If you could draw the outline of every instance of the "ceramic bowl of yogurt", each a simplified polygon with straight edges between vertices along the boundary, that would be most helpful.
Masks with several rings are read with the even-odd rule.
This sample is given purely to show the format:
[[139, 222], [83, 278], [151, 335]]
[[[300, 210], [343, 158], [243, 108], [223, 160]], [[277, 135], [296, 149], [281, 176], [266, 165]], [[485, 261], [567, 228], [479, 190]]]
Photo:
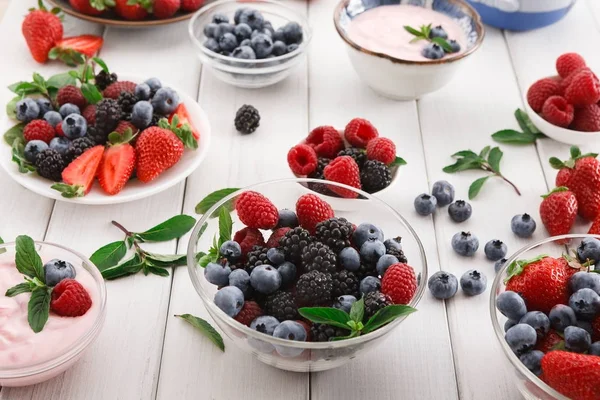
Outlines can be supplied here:
[[91, 305], [83, 315], [75, 317], [59, 316], [51, 309], [46, 323], [41, 331], [35, 334], [28, 320], [28, 304], [32, 293], [22, 293], [12, 297], [6, 296], [6, 290], [24, 282], [24, 275], [17, 270], [15, 261], [16, 243], [0, 244], [0, 386], [12, 387], [33, 385], [53, 378], [67, 370], [80, 359], [99, 334], [104, 323], [106, 311], [106, 290], [103, 278], [94, 264], [81, 254], [60, 245], [44, 242], [35, 242], [35, 247], [43, 263], [56, 259], [69, 263], [73, 266], [75, 273], [74, 279], [86, 290], [91, 300]]
[[[376, 92], [386, 97], [399, 100], [413, 100], [440, 89], [450, 81], [463, 63], [480, 47], [484, 37], [484, 28], [478, 13], [463, 0], [341, 0], [334, 12], [335, 27], [346, 46], [349, 57], [354, 68], [361, 79]], [[420, 36], [415, 35], [414, 30], [427, 33]]]

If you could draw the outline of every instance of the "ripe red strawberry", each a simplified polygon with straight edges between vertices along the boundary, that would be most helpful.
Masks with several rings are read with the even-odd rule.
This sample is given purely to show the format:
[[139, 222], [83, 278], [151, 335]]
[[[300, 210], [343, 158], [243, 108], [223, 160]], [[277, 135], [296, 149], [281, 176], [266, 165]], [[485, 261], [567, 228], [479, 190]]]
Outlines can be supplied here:
[[133, 93], [137, 84], [133, 82], [127, 81], [119, 81], [110, 85], [104, 90], [103, 95], [106, 98], [118, 99], [119, 95], [124, 91], [128, 92]]
[[148, 11], [143, 7], [139, 4], [128, 4], [129, 0], [116, 0], [114, 9], [115, 9], [116, 14], [125, 19], [134, 21], [138, 20], [142, 20], [148, 16]]
[[96, 106], [91, 104], [86, 106], [83, 110], [82, 115], [86, 120], [89, 126], [90, 125], [95, 125], [96, 121]]
[[183, 154], [184, 146], [181, 140], [172, 132], [166, 129], [155, 127], [150, 127], [143, 131], [139, 136], [136, 143], [136, 152], [137, 164], [136, 168], [137, 174], [137, 178], [142, 182], [146, 183], [151, 181], [156, 178], [166, 170], [170, 168], [180, 160]]
[[354, 118], [347, 124], [344, 131], [344, 135], [346, 140], [352, 146], [362, 148], [366, 148], [367, 144], [370, 140], [375, 138], [379, 136], [377, 129], [367, 120], [362, 118], [361, 118]]
[[571, 276], [578, 270], [570, 267], [564, 258], [556, 258], [544, 256], [526, 261], [520, 261], [519, 263], [509, 267], [509, 275], [506, 290], [516, 292], [525, 300], [528, 310], [533, 311], [541, 311], [547, 314], [556, 304], [568, 304], [570, 293], [568, 286], [568, 282]]
[[600, 83], [595, 75], [590, 71], [586, 70], [582, 70], [575, 75], [570, 85], [566, 89], [564, 95], [565, 99], [571, 104], [578, 107], [594, 104], [600, 100]]
[[102, 14], [103, 11], [95, 8], [90, 4], [90, 0], [69, 0], [70, 5], [77, 11], [78, 11], [85, 14], [94, 16]]
[[170, 125], [175, 115], [177, 116], [179, 121], [177, 125], [178, 128], [185, 124], [188, 124], [190, 128], [195, 139], [198, 140], [200, 139], [200, 133], [193, 124], [189, 115], [189, 113], [184, 103], [180, 103], [173, 114], [167, 119]]
[[57, 103], [61, 106], [67, 103], [75, 104], [80, 110], [84, 110], [86, 104], [86, 100], [83, 95], [81, 90], [77, 87], [73, 85], [68, 85], [59, 89], [57, 93], [56, 99]]
[[381, 283], [381, 292], [390, 297], [390, 298], [394, 304], [409, 304], [416, 292], [417, 288], [417, 282], [414, 269], [408, 265], [403, 263], [397, 263], [392, 265], [386, 270]]
[[197, 10], [204, 4], [204, 0], [181, 0], [181, 9], [186, 12], [193, 12]]
[[395, 161], [396, 157], [396, 147], [394, 143], [388, 138], [379, 137], [373, 139], [368, 142], [367, 147], [367, 157], [372, 160], [376, 160], [388, 165]]
[[266, 244], [266, 247], [271, 248], [280, 246], [279, 245], [279, 243], [280, 239], [292, 228], [286, 227], [282, 227], [284, 228], [279, 228], [273, 231]]
[[588, 232], [588, 234], [600, 235], [600, 217], [597, 217], [592, 224]]
[[545, 102], [542, 108], [542, 114], [544, 119], [554, 125], [565, 128], [569, 126], [573, 120], [574, 116], [574, 107], [570, 104], [561, 96], [550, 96]]
[[246, 227], [241, 230], [235, 233], [233, 240], [240, 244], [241, 249], [244, 256], [255, 246], [265, 246], [265, 242], [262, 233], [258, 229]]
[[[324, 169], [324, 176], [326, 180], [341, 183], [359, 189], [361, 188], [360, 173], [358, 165], [352, 157], [348, 156], [340, 156], [331, 161]], [[359, 194], [351, 190], [332, 185], [326, 186], [333, 192], [344, 198], [357, 198]]]
[[565, 78], [567, 77], [577, 70], [581, 68], [586, 66], [586, 63], [582, 56], [576, 53], [565, 53], [558, 57], [556, 61], [556, 69], [560, 77]]
[[56, 42], [63, 38], [63, 26], [61, 21], [58, 16], [48, 11], [40, 0], [39, 3], [39, 9], [33, 9], [25, 18], [21, 26], [22, 32], [33, 58], [39, 63], [43, 63], [47, 61], [49, 52], [54, 46]]
[[104, 152], [100, 166], [97, 173], [98, 180], [101, 187], [107, 195], [114, 195], [120, 192], [129, 180], [134, 170], [136, 158], [135, 150], [131, 144], [127, 143], [122, 143], [109, 146]]
[[154, 0], [153, 7], [153, 13], [156, 18], [160, 19], [164, 19], [172, 17], [179, 9], [181, 5], [181, 0]]
[[547, 353], [551, 351], [554, 351], [556, 346], [565, 340], [553, 329], [550, 329], [548, 333], [544, 336], [538, 339], [535, 349]]
[[546, 354], [542, 359], [541, 366], [545, 382], [557, 391], [573, 400], [600, 400], [600, 357], [591, 355], [580, 354], [563, 351], [554, 351]]
[[316, 170], [318, 162], [318, 158], [314, 148], [306, 144], [300, 144], [291, 148], [288, 153], [287, 156], [288, 165], [294, 174], [305, 176], [310, 174]]
[[343, 140], [339, 132], [333, 126], [320, 126], [311, 131], [306, 140], [306, 144], [314, 148], [315, 151], [319, 156], [327, 158], [335, 158], [338, 152], [344, 148]]
[[67, 197], [81, 197], [85, 195], [90, 191], [104, 152], [104, 146], [96, 146], [87, 150], [82, 154], [70, 163], [62, 173], [62, 181], [71, 187], [66, 188], [56, 188]]
[[533, 110], [538, 113], [542, 112], [543, 105], [549, 97], [561, 94], [560, 83], [555, 80], [551, 78], [545, 78], [535, 82], [528, 90], [527, 95], [527, 99], [528, 103]]
[[242, 223], [251, 228], [266, 229], [271, 229], [277, 225], [279, 214], [276, 206], [267, 198], [258, 192], [252, 191], [246, 191], [239, 196], [235, 203], [235, 208]]
[[243, 306], [239, 313], [238, 313], [234, 319], [239, 322], [245, 325], [249, 326], [252, 321], [259, 316], [263, 315], [263, 312], [260, 306], [254, 301], [245, 301]]
[[52, 311], [58, 315], [65, 317], [78, 317], [83, 315], [92, 307], [92, 299], [87, 291], [79, 282], [74, 279], [65, 279], [61, 281], [52, 289], [50, 307]]
[[99, 36], [89, 35], [82, 35], [80, 36], [64, 38], [56, 43], [55, 47], [51, 50], [50, 58], [63, 60], [66, 63], [71, 65], [74, 61], [74, 53], [78, 53], [88, 57], [92, 57], [99, 51], [103, 44], [103, 38]]
[[55, 129], [45, 120], [33, 120], [27, 124], [24, 128], [23, 132], [23, 136], [26, 142], [33, 140], [41, 140], [48, 144], [56, 135]]
[[596, 103], [591, 105], [575, 109], [574, 118], [570, 128], [574, 130], [585, 132], [596, 132], [600, 131], [600, 107]]
[[561, 169], [560, 169], [556, 177], [555, 182], [556, 187], [564, 186], [568, 187], [568, 184], [573, 174], [574, 170], [570, 168], [563, 168]]
[[576, 217], [578, 208], [578, 202], [573, 192], [565, 187], [557, 187], [548, 194], [543, 196], [543, 200], [540, 205], [540, 214], [542, 221], [548, 232], [552, 236], [568, 234], [572, 227]]
[[593, 342], [598, 341], [600, 341], [600, 315], [593, 320], [592, 325], [593, 332], [592, 339]]
[[321, 222], [334, 217], [334, 212], [330, 205], [319, 197], [313, 194], [305, 194], [298, 199], [296, 203], [296, 212], [300, 225], [311, 233], [314, 233], [316, 225]]

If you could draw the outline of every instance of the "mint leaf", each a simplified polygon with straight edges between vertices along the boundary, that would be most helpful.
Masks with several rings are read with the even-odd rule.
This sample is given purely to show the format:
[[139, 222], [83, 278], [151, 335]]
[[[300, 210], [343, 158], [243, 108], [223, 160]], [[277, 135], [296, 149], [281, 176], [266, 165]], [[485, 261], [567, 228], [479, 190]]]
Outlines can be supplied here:
[[168, 270], [167, 270], [164, 268], [152, 265], [149, 265], [147, 269], [148, 271], [149, 272], [155, 275], [161, 276], [162, 277], [166, 277], [170, 275]]
[[353, 304], [350, 311], [350, 318], [355, 322], [362, 322], [364, 315], [364, 297], [354, 303]]
[[88, 103], [92, 104], [96, 104], [103, 99], [103, 96], [95, 85], [90, 83], [83, 83], [81, 86], [81, 90], [85, 99], [86, 99]]
[[144, 232], [135, 234], [135, 236], [143, 240], [144, 241], [159, 242], [167, 241], [179, 238], [192, 229], [196, 221], [193, 217], [185, 215], [178, 215]]
[[425, 38], [423, 34], [419, 31], [414, 28], [411, 27], [407, 25], [403, 27], [406, 31], [417, 37], [424, 38]]
[[16, 96], [11, 100], [7, 103], [6, 108], [5, 108], [7, 116], [12, 119], [16, 119], [16, 104], [20, 101], [22, 97], [20, 96]]
[[488, 162], [492, 168], [494, 172], [499, 173], [500, 171], [500, 162], [503, 156], [503, 153], [498, 146], [491, 149], [491, 150], [488, 157]]
[[449, 165], [443, 168], [443, 171], [447, 173], [454, 173], [466, 170], [481, 169], [483, 163], [478, 159], [462, 158], [457, 160], [455, 164]]
[[217, 260], [218, 256], [218, 255], [213, 252], [209, 251], [209, 254], [207, 254], [201, 257], [198, 262], [200, 266], [204, 268], [205, 267], [211, 262], [215, 262]]
[[496, 132], [491, 135], [494, 140], [501, 143], [512, 144], [530, 144], [534, 143], [537, 139], [535, 135], [510, 129], [507, 129]]
[[42, 261], [36, 250], [34, 241], [28, 236], [21, 235], [16, 238], [16, 251], [15, 262], [18, 271], [24, 275], [34, 278], [38, 278], [41, 282], [45, 283], [45, 276]]
[[92, 58], [92, 59], [104, 72], [108, 74], [110, 72], [108, 66], [101, 58], [97, 57]]
[[194, 316], [190, 314], [184, 314], [182, 315], [176, 315], [174, 316], [182, 319], [190, 324], [194, 327], [215, 344], [221, 351], [225, 351], [225, 346], [222, 338], [220, 334], [212, 327], [210, 323], [201, 318]]
[[33, 289], [28, 305], [28, 321], [30, 326], [35, 333], [39, 333], [44, 328], [49, 316], [51, 296], [51, 288], [45, 286], [43, 287], [40, 286]]
[[481, 151], [479, 154], [479, 157], [484, 158], [486, 158], [490, 150], [490, 146], [485, 146]]
[[145, 254], [147, 260], [151, 261], [153, 265], [163, 267], [168, 267], [185, 266], [187, 263], [187, 255], [176, 254], [172, 255], [166, 255], [150, 253], [146, 252]]
[[[197, 204], [194, 211], [198, 214], [205, 214], [213, 206], [224, 198], [237, 191], [241, 189], [238, 188], [225, 188], [213, 192], [208, 195]], [[233, 211], [233, 203], [229, 202], [225, 205], [229, 211]], [[216, 216], [214, 213], [211, 217]]]
[[24, 152], [24, 148], [25, 146], [23, 140], [18, 138], [13, 141], [11, 152], [12, 156], [12, 161], [18, 165], [18, 169], [20, 173], [27, 173], [32, 172], [36, 170], [35, 166], [25, 159]]
[[402, 166], [407, 164], [407, 163], [404, 159], [400, 157], [396, 157], [394, 161], [390, 164], [390, 167], [398, 166]]
[[20, 294], [25, 293], [31, 292], [32, 290], [31, 286], [28, 282], [24, 282], [10, 288], [6, 291], [5, 296], [8, 297], [13, 297]]
[[450, 53], [454, 53], [454, 50], [446, 40], [440, 37], [436, 37], [430, 40], [433, 41], [431, 42], [438, 44], [445, 52]]
[[231, 240], [232, 230], [232, 226], [233, 224], [230, 213], [225, 207], [221, 207], [219, 215], [219, 237], [218, 248], [226, 241]]
[[362, 331], [365, 334], [373, 331], [385, 325], [399, 317], [407, 315], [416, 312], [417, 310], [409, 306], [405, 305], [390, 305], [380, 310], [368, 320], [364, 327]]
[[61, 88], [68, 85], [75, 85], [77, 81], [69, 72], [65, 72], [51, 76], [48, 80], [47, 83], [48, 88], [60, 89]]
[[461, 150], [463, 151], [459, 151], [451, 155], [455, 158], [460, 157], [468, 158], [479, 159], [479, 158], [478, 154], [471, 150]]
[[[6, 248], [2, 247], [0, 247], [0, 254], [2, 254], [6, 252]], [[5, 243], [3, 239], [0, 236], [0, 245], [4, 244]]]
[[314, 323], [321, 323], [346, 329], [349, 328], [347, 324], [351, 319], [349, 314], [341, 310], [327, 307], [305, 307], [298, 310], [300, 315]]
[[3, 136], [6, 143], [12, 146], [15, 140], [18, 139], [24, 140], [23, 135], [23, 131], [26, 124], [24, 123], [19, 123], [11, 128], [5, 132]]
[[487, 180], [488, 180], [490, 176], [485, 176], [487, 177], [480, 178], [474, 181], [469, 188], [468, 195], [469, 199], [471, 200], [475, 198], [478, 194]]
[[136, 253], [133, 257], [115, 266], [107, 268], [101, 272], [103, 277], [107, 280], [111, 280], [130, 275], [137, 274], [144, 267], [144, 263], [140, 256]]
[[517, 109], [514, 114], [517, 121], [520, 127], [526, 135], [527, 134], [532, 135], [536, 137], [546, 137], [532, 122], [526, 112], [520, 109]]
[[117, 241], [108, 244], [100, 248], [94, 252], [90, 258], [90, 260], [101, 272], [110, 267], [117, 265], [123, 258], [126, 255], [127, 249], [126, 243], [123, 241]]

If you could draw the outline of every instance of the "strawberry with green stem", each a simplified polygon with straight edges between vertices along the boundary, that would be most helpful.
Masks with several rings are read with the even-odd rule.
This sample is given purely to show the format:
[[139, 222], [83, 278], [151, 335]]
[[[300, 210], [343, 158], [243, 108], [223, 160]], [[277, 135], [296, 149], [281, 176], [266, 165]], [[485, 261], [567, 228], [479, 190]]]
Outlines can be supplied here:
[[[552, 236], [564, 235], [569, 233], [576, 219], [578, 208], [578, 202], [573, 192], [566, 187], [557, 187], [547, 194], [542, 196], [543, 200], [540, 205], [539, 211], [542, 221], [548, 232]], [[561, 243], [569, 242], [564, 240]]]

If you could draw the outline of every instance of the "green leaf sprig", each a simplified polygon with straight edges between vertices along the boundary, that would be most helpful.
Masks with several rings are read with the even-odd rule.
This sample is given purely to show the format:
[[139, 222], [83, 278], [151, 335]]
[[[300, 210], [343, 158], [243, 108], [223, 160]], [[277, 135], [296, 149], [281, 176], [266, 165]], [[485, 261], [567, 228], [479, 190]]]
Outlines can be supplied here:
[[516, 130], [508, 129], [501, 130], [491, 135], [494, 140], [501, 143], [521, 145], [524, 144], [530, 144], [535, 143], [537, 139], [546, 138], [546, 137], [532, 122], [525, 111], [518, 109], [513, 113], [522, 131], [520, 132]]
[[470, 185], [468, 195], [469, 199], [475, 198], [479, 193], [486, 181], [491, 177], [498, 177], [511, 185], [519, 196], [522, 195], [516, 185], [506, 178], [500, 171], [500, 164], [503, 154], [499, 147], [490, 148], [490, 146], [487, 146], [478, 154], [470, 150], [463, 150], [451, 155], [458, 160], [454, 164], [444, 167], [443, 171], [447, 173], [454, 173], [467, 170], [482, 170], [491, 174], [476, 180]]
[[[220, 253], [220, 248], [224, 242], [231, 240], [233, 223], [229, 210], [225, 207], [221, 207], [219, 210], [219, 230], [218, 239], [216, 235], [214, 235], [212, 245], [207, 254], [202, 255], [199, 259], [199, 266], [204, 267], [212, 262], [216, 262], [221, 258]], [[207, 225], [205, 224], [202, 229], [200, 235], [201, 235]]]
[[221, 351], [225, 352], [225, 347], [223, 339], [219, 333], [205, 320], [201, 318], [194, 316], [190, 314], [184, 314], [182, 315], [174, 315], [177, 317], [187, 322], [195, 328], [217, 346]]
[[414, 43], [423, 40], [437, 44], [447, 53], [454, 53], [452, 46], [444, 39], [440, 37], [431, 38], [432, 23], [427, 25], [422, 25], [417, 29], [407, 25], [403, 28], [408, 32], [414, 36], [416, 36], [409, 43]]

